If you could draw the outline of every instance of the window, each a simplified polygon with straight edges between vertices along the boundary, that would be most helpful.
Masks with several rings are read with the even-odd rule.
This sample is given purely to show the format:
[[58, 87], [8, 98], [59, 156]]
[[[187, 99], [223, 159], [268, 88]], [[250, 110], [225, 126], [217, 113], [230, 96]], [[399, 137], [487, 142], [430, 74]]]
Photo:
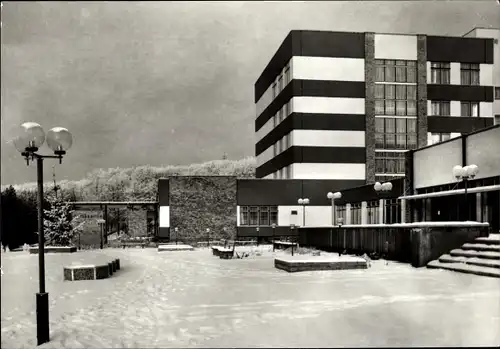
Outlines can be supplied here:
[[284, 87], [283, 82], [283, 75], [280, 75], [278, 79], [279, 91], [280, 92], [282, 91]]
[[375, 141], [377, 149], [414, 149], [416, 146], [416, 119], [404, 118], [383, 118], [377, 117], [375, 120]]
[[367, 203], [367, 224], [377, 224], [378, 222], [378, 215], [379, 201], [370, 201], [368, 202]]
[[500, 115], [495, 115], [494, 118], [494, 123], [495, 125], [499, 125], [500, 123]]
[[249, 210], [249, 225], [258, 225], [258, 207], [254, 206], [251, 206]]
[[269, 226], [274, 223], [277, 224], [277, 206], [240, 206], [240, 225], [263, 226]]
[[416, 116], [416, 102], [417, 94], [415, 85], [405, 85], [383, 84], [375, 84], [375, 114], [380, 115]]
[[291, 81], [290, 68], [290, 67], [288, 64], [285, 68], [285, 73], [284, 71], [285, 79], [285, 86]]
[[285, 137], [284, 135], [285, 141], [285, 150], [289, 148], [290, 148], [291, 144], [291, 133], [288, 133]]
[[461, 84], [464, 85], [479, 85], [480, 83], [480, 68], [479, 64], [478, 64], [461, 63], [460, 68], [461, 80]]
[[284, 109], [283, 107], [279, 110], [278, 115], [279, 113], [279, 123], [281, 123], [283, 121], [284, 117]]
[[405, 152], [404, 151], [400, 152], [375, 152], [375, 165], [377, 174], [405, 174]]
[[285, 112], [285, 119], [289, 114], [290, 116], [291, 111], [290, 113], [290, 101], [286, 103], [284, 107], [285, 109], [284, 114]]
[[500, 100], [500, 87], [495, 87], [494, 90], [494, 96], [495, 100]]
[[278, 94], [277, 91], [277, 84], [275, 83], [273, 83], [272, 88], [272, 93], [273, 99], [276, 98], [277, 94]]
[[273, 146], [273, 154], [275, 158], [278, 154], [278, 143], [275, 143]]
[[361, 203], [351, 204], [351, 224], [361, 224]]
[[432, 62], [431, 65], [431, 83], [436, 84], [450, 84], [450, 63], [440, 62]]
[[287, 172], [286, 174], [287, 178], [291, 179], [292, 177], [292, 165], [290, 165], [286, 167], [286, 172]]
[[258, 225], [261, 225], [266, 226], [270, 225], [269, 221], [270, 221], [269, 211], [269, 207], [265, 206], [266, 207], [260, 207], [259, 210], [259, 221]]
[[346, 206], [344, 205], [337, 205], [335, 206], [336, 214], [336, 220], [335, 224], [339, 224], [341, 219], [343, 224], [347, 224], [346, 221]]
[[278, 141], [279, 145], [279, 153], [281, 154], [284, 150], [284, 145], [283, 138], [282, 138]]
[[276, 127], [278, 123], [278, 114], [275, 114], [273, 117], [273, 126]]
[[479, 102], [461, 102], [461, 116], [470, 117], [478, 117], [479, 115]]
[[396, 60], [375, 60], [375, 82], [387, 82], [410, 83], [416, 83], [416, 61]]
[[247, 206], [244, 206], [240, 207], [240, 224], [243, 225], [248, 225], [249, 223], [249, 209]]
[[431, 101], [431, 116], [449, 116], [451, 115], [450, 108], [450, 101]]
[[400, 201], [397, 199], [387, 199], [389, 200], [385, 200], [384, 215], [384, 223], [389, 224], [399, 223], [401, 220], [401, 212]]
[[442, 142], [450, 139], [451, 138], [451, 134], [449, 133], [431, 133], [431, 144], [434, 144]]

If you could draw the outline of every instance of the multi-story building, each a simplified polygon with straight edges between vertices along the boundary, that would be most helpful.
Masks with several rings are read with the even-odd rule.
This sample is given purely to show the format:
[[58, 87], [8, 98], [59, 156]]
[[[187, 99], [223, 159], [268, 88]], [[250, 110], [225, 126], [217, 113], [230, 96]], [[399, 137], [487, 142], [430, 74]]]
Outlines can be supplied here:
[[405, 176], [404, 153], [408, 150], [447, 140], [494, 124], [494, 85], [494, 50], [498, 50], [498, 44], [493, 38], [467, 37], [446, 37], [436, 36], [315, 31], [291, 31], [270, 61], [255, 84], [257, 178], [278, 179], [322, 179], [371, 183]]
[[494, 93], [493, 112], [495, 119], [495, 124], [500, 124], [500, 47], [499, 43], [500, 39], [500, 28], [475, 28], [470, 31], [464, 35], [464, 37], [483, 38], [488, 38], [493, 39], [494, 45], [494, 58], [493, 77]]

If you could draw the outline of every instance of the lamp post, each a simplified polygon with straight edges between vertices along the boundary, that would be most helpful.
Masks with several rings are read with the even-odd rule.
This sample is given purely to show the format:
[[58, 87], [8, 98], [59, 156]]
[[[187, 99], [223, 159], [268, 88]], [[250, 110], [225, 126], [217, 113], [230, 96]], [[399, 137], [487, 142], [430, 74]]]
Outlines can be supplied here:
[[458, 181], [462, 180], [464, 183], [464, 203], [466, 211], [465, 219], [468, 220], [469, 218], [469, 213], [467, 193], [468, 187], [468, 181], [476, 176], [479, 170], [477, 165], [472, 164], [464, 167], [458, 165], [454, 166], [452, 170], [453, 175]]
[[305, 206], [309, 204], [310, 202], [311, 201], [307, 198], [299, 198], [298, 200], [298, 204], [301, 205], [302, 205], [303, 209], [303, 227], [305, 227]]
[[[38, 245], [39, 263], [39, 291], [36, 295], [37, 340], [38, 346], [49, 341], [49, 309], [48, 294], [45, 289], [45, 272], [44, 249], [43, 203], [43, 160], [46, 158], [52, 158], [59, 159], [59, 163], [62, 163], [62, 157], [72, 145], [72, 135], [67, 129], [60, 127], [53, 128], [45, 134], [44, 130], [39, 124], [32, 122], [26, 122], [21, 125], [18, 136], [14, 139], [13, 143], [16, 148], [26, 160], [27, 165], [36, 159], [37, 167], [38, 209], [38, 237], [39, 241]], [[54, 152], [54, 155], [42, 155], [37, 153], [38, 149], [46, 142], [50, 149]]]
[[260, 228], [258, 227], [256, 227], [257, 241], [257, 246], [259, 246], [260, 235], [259, 231], [260, 233]]
[[178, 227], [176, 227], [174, 228], [175, 234], [175, 243], [177, 246], [178, 242]]
[[[374, 185], [374, 189], [377, 194], [383, 193], [384, 192], [388, 192], [392, 190], [393, 188], [393, 184], [390, 182], [386, 182], [381, 184], [380, 182], [376, 182]], [[385, 222], [385, 207], [382, 207], [382, 219], [380, 223], [380, 224], [384, 224]]]
[[97, 222], [99, 224], [100, 230], [100, 249], [103, 249], [103, 242], [104, 238], [103, 229], [105, 222], [105, 220], [103, 219], [98, 219]]
[[207, 247], [210, 247], [210, 228], [208, 228], [206, 229], [207, 235]]
[[276, 223], [272, 223], [271, 225], [272, 229], [272, 234], [273, 234], [272, 238], [273, 246], [273, 253], [275, 250], [275, 235]]
[[335, 205], [334, 203], [335, 199], [340, 199], [342, 196], [343, 195], [339, 192], [331, 193], [333, 192], [328, 192], [327, 197], [327, 198], [331, 200], [332, 212], [332, 226], [335, 226], [336, 218]]

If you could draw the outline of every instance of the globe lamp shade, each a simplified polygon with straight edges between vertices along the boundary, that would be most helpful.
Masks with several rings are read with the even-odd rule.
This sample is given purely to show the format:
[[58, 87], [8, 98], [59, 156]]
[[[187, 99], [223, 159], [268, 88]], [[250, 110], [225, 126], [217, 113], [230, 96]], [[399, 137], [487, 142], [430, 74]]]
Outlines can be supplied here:
[[55, 127], [48, 131], [46, 139], [48, 147], [53, 150], [55, 154], [60, 155], [64, 154], [72, 145], [72, 136], [70, 132], [66, 128], [60, 127]]
[[378, 192], [379, 191], [382, 189], [382, 184], [380, 182], [376, 182], [374, 185], [374, 190]]
[[46, 139], [44, 130], [40, 125], [34, 122], [26, 122], [21, 125], [17, 132], [17, 135], [14, 139], [13, 143], [17, 150], [22, 153], [28, 151], [36, 151], [42, 146]]

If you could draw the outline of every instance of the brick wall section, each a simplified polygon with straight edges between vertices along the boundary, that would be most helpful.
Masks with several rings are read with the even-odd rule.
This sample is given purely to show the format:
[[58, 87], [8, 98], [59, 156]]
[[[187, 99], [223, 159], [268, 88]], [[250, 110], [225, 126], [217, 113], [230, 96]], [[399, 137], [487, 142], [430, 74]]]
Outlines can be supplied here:
[[365, 135], [366, 157], [366, 184], [371, 184], [375, 182], [375, 104], [374, 100], [375, 92], [375, 85], [374, 46], [374, 33], [365, 33]]
[[417, 40], [417, 112], [417, 143], [419, 148], [427, 145], [427, 134], [428, 126], [427, 117], [428, 113], [427, 108], [427, 50], [426, 35], [418, 35]]
[[128, 208], [127, 212], [128, 224], [128, 229], [129, 235], [133, 237], [142, 236], [147, 236], [147, 211], [143, 209]]

